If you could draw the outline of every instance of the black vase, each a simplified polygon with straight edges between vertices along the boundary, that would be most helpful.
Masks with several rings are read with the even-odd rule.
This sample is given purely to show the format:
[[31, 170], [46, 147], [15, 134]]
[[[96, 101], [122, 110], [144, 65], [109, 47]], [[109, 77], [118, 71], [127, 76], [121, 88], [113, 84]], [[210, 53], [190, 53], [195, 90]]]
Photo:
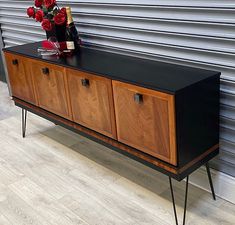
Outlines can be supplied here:
[[56, 38], [58, 42], [62, 42], [66, 41], [66, 35], [65, 37], [66, 29], [66, 24], [64, 25], [57, 25], [53, 24], [52, 29], [51, 31], [46, 31], [46, 35], [48, 40], [50, 37], [54, 37]]

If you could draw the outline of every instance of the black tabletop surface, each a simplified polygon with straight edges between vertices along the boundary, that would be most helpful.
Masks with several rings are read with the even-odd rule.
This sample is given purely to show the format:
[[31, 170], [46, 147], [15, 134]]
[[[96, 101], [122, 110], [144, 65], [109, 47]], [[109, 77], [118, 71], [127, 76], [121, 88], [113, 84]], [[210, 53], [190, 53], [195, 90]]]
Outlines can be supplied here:
[[98, 75], [125, 82], [168, 93], [174, 94], [182, 89], [200, 81], [215, 76], [219, 76], [220, 72], [205, 70], [173, 64], [150, 60], [142, 59], [135, 57], [126, 56], [82, 47], [81, 51], [76, 55], [68, 57], [60, 57], [52, 56], [44, 58], [38, 54], [37, 49], [41, 44], [41, 42], [33, 43], [7, 48], [3, 51], [14, 53], [41, 60], [55, 64], [88, 72]]

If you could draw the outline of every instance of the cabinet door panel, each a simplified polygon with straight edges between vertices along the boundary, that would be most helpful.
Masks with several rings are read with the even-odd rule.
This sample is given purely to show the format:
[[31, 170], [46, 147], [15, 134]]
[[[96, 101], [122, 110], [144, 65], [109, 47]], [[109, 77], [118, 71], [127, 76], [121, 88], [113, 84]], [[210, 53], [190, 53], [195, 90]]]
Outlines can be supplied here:
[[68, 96], [68, 89], [65, 74], [65, 69], [62, 67], [54, 65], [39, 61], [31, 60], [31, 73], [32, 73], [39, 105], [42, 108], [61, 116], [66, 118], [71, 119], [71, 113], [69, 105]]
[[9, 53], [5, 53], [6, 62], [8, 71], [10, 84], [12, 93], [13, 96], [23, 100], [25, 101], [36, 105], [36, 99], [34, 90], [33, 86], [32, 77], [30, 72], [28, 68], [29, 64], [29, 62], [27, 58], [16, 55]]
[[71, 102], [72, 112], [74, 121], [89, 128], [101, 133], [112, 138], [116, 138], [116, 132], [114, 116], [113, 102], [112, 91], [111, 80], [101, 77], [78, 71], [68, 69], [67, 71], [69, 90]]
[[177, 164], [176, 159], [175, 117], [174, 112], [174, 96], [159, 92], [116, 81], [113, 81], [113, 88], [117, 129], [117, 135], [119, 141], [138, 149], [153, 156], [175, 165]]

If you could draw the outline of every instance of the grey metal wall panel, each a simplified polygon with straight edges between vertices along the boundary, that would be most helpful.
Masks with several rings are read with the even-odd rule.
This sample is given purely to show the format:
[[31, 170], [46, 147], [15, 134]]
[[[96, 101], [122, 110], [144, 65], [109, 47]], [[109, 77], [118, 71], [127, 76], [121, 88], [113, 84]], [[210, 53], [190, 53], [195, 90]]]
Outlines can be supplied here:
[[1, 23], [0, 25], [0, 81], [6, 82], [5, 72], [3, 62], [3, 57], [2, 52], [3, 44], [1, 30]]
[[[72, 8], [73, 16], [80, 34], [84, 43], [88, 45], [102, 50], [109, 51], [157, 60], [208, 69], [217, 70], [222, 71], [221, 82], [221, 154], [213, 163], [214, 167], [226, 172], [234, 175], [235, 163], [235, 52], [235, 0], [196, 0], [192, 1], [184, 0], [101, 0], [73, 0], [75, 1], [66, 0], [62, 1], [58, 0], [58, 3], [63, 6], [70, 5]], [[40, 40], [45, 38], [45, 34], [42, 30], [39, 24], [28, 18], [25, 13], [27, 7], [32, 5], [32, 0], [19, 1], [5, 0], [0, 0], [0, 22], [2, 26], [3, 41], [6, 46], [10, 46]]]

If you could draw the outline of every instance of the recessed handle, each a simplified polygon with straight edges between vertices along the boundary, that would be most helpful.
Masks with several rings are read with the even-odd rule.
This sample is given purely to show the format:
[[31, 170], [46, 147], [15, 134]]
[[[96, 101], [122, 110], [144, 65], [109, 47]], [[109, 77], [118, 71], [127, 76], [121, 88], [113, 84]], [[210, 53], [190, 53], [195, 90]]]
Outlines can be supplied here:
[[42, 68], [42, 73], [46, 75], [50, 74], [49, 73], [49, 68], [45, 67], [46, 68]]
[[89, 86], [89, 80], [85, 78], [83, 79], [81, 79], [82, 86], [87, 87]]
[[138, 103], [139, 104], [143, 102], [143, 95], [138, 93], [137, 92], [134, 96], [134, 101]]
[[12, 62], [13, 65], [18, 65], [18, 60], [17, 59], [13, 59]]

